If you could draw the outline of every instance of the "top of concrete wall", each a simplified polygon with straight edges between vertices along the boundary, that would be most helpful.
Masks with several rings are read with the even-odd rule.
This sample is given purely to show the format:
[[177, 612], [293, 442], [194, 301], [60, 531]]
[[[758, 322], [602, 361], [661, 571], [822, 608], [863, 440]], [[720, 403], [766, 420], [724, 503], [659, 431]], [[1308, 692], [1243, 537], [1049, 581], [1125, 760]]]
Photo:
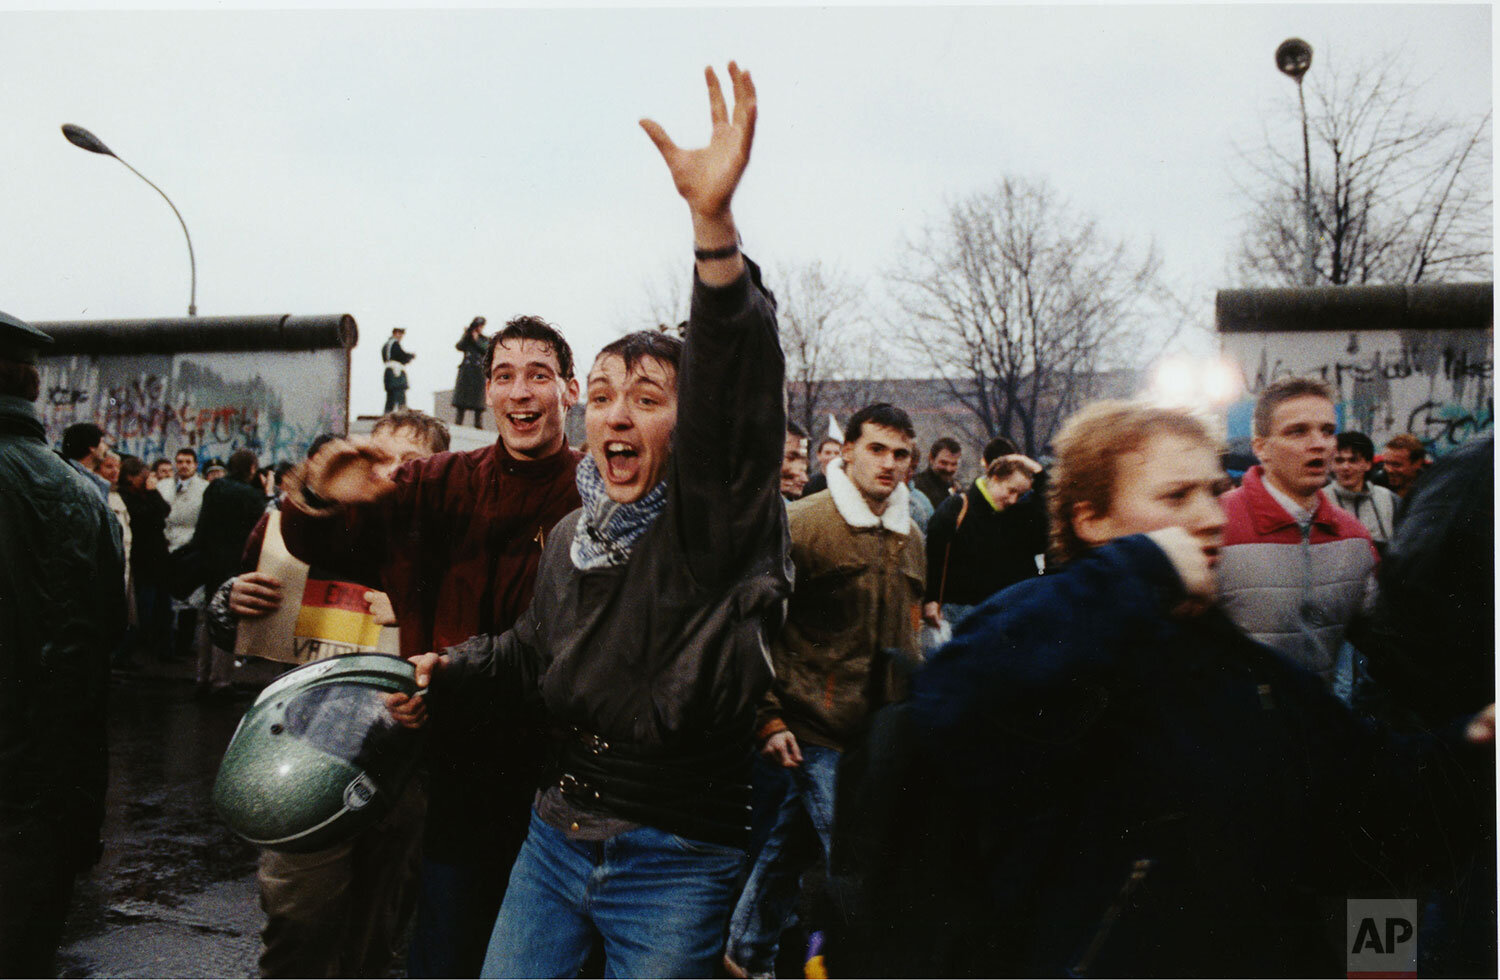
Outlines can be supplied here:
[[32, 324], [52, 336], [56, 344], [44, 352], [45, 357], [74, 354], [98, 355], [234, 351], [352, 349], [358, 338], [357, 326], [351, 314], [304, 315], [272, 315], [57, 321], [37, 321]]
[[1348, 332], [1374, 330], [1487, 330], [1493, 326], [1493, 283], [1464, 283], [1460, 284], [1394, 285], [1222, 290], [1216, 295], [1216, 322], [1219, 333], [1310, 331]]

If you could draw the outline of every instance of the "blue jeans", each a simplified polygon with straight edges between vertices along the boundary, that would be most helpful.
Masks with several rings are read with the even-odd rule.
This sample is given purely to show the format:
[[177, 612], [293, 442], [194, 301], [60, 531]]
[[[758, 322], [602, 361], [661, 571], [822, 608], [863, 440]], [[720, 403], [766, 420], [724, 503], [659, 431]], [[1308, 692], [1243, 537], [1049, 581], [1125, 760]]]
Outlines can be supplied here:
[[709, 977], [720, 961], [724, 932], [745, 854], [739, 848], [691, 840], [651, 827], [636, 828], [602, 842], [573, 841], [532, 813], [529, 833], [514, 866], [504, 900], [489, 943], [481, 975], [485, 977], [573, 977], [579, 972], [597, 934], [603, 941], [606, 977]]
[[826, 859], [831, 849], [837, 769], [842, 754], [837, 750], [799, 742], [803, 758], [800, 766], [786, 771], [792, 777], [787, 783], [768, 836], [757, 857], [731, 919], [727, 955], [750, 974], [770, 974], [774, 969], [781, 935], [796, 908], [800, 878], [811, 862], [796, 836], [800, 830], [804, 832], [809, 817]]

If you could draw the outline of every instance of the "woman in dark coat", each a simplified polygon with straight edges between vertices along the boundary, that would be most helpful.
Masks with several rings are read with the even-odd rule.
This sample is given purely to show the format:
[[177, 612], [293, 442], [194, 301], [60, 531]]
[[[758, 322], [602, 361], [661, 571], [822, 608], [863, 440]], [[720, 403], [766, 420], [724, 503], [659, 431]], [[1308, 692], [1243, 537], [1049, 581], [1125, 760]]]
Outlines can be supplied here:
[[156, 477], [142, 459], [127, 455], [121, 462], [119, 491], [129, 514], [132, 531], [130, 562], [134, 575], [138, 628], [137, 641], [140, 648], [158, 657], [166, 655], [170, 607], [167, 579], [168, 549], [163, 527], [171, 506], [156, 490]]
[[485, 407], [485, 377], [488, 340], [482, 332], [486, 321], [483, 316], [477, 316], [470, 324], [455, 347], [464, 355], [458, 369], [452, 399], [452, 403], [456, 410], [456, 424], [463, 425], [465, 410], [473, 411], [475, 427], [482, 427], [482, 412]]

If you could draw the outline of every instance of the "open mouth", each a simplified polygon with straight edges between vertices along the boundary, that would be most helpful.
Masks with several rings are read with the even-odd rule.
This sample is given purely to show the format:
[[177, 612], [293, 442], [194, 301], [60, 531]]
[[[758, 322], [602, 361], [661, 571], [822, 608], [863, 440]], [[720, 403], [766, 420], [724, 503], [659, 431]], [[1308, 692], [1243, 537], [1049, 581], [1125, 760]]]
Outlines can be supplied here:
[[639, 451], [634, 445], [621, 441], [609, 441], [604, 444], [604, 453], [606, 465], [606, 478], [609, 482], [623, 484], [633, 482], [639, 473], [641, 464]]
[[1216, 545], [1207, 545], [1202, 549], [1210, 569], [1215, 568], [1218, 563], [1220, 548]]
[[537, 426], [541, 418], [541, 413], [536, 412], [528, 413], [507, 413], [506, 418], [515, 429], [522, 431], [528, 431]]

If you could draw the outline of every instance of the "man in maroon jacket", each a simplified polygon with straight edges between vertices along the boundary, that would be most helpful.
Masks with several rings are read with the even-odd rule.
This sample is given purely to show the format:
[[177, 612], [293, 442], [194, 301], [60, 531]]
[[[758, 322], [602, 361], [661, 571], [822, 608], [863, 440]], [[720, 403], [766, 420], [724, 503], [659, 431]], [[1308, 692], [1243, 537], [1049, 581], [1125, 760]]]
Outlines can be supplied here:
[[[527, 316], [514, 319], [490, 341], [485, 393], [500, 435], [495, 445], [480, 450], [441, 454], [389, 469], [383, 454], [365, 440], [334, 440], [306, 462], [299, 491], [288, 493], [282, 505], [284, 539], [298, 559], [336, 570], [388, 593], [399, 625], [402, 654], [408, 657], [509, 628], [530, 602], [543, 545], [555, 522], [580, 505], [574, 471], [581, 454], [568, 448], [562, 431], [565, 412], [579, 397], [571, 349], [559, 332], [543, 320]], [[515, 855], [524, 837], [542, 758], [539, 720], [512, 717], [489, 719], [483, 724], [435, 723], [429, 753], [427, 826], [418, 922], [407, 964], [411, 977], [476, 977]]]

